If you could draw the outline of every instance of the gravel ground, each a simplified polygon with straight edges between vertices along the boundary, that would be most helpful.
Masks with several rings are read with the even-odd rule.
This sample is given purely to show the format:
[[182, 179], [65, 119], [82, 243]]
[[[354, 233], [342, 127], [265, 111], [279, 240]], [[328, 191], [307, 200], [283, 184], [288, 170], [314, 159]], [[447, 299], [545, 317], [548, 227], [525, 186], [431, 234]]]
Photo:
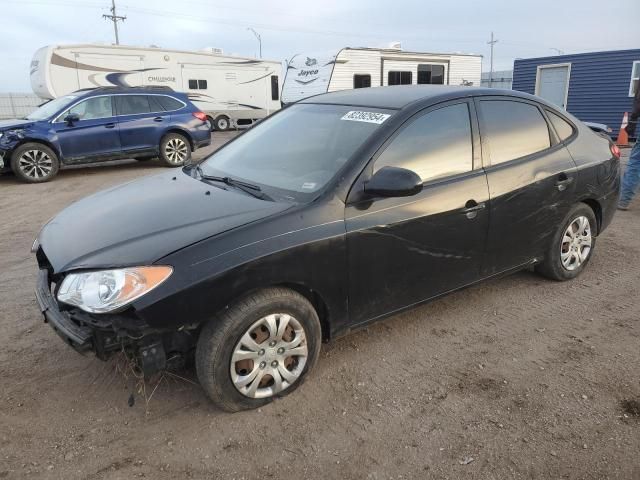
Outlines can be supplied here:
[[[297, 392], [262, 409], [230, 415], [216, 410], [206, 400], [191, 369], [146, 385], [146, 401], [135, 378], [118, 370], [117, 365], [78, 355], [64, 344], [42, 320], [33, 293], [37, 269], [29, 248], [41, 225], [71, 202], [102, 188], [164, 170], [158, 163], [125, 162], [98, 167], [66, 169], [50, 184], [22, 185], [11, 176], [0, 177], [1, 218], [0, 253], [0, 478], [112, 479], [142, 477], [157, 479], [194, 478], [426, 478], [473, 479], [536, 478], [640, 479], [640, 302], [640, 199], [629, 212], [620, 212], [600, 239], [586, 274], [569, 283], [552, 283], [527, 271], [479, 285], [415, 309], [323, 346], [318, 367]], [[216, 146], [234, 134], [215, 134]]]

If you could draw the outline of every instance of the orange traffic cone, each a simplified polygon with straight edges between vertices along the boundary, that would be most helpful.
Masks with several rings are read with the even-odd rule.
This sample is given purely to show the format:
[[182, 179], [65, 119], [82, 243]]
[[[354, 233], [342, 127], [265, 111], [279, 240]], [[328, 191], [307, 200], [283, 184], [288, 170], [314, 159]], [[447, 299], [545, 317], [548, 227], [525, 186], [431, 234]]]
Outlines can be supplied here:
[[626, 128], [628, 124], [628, 112], [624, 112], [623, 118], [619, 133], [617, 139], [616, 143], [618, 146], [627, 147], [629, 146], [629, 140], [628, 135], [626, 131]]

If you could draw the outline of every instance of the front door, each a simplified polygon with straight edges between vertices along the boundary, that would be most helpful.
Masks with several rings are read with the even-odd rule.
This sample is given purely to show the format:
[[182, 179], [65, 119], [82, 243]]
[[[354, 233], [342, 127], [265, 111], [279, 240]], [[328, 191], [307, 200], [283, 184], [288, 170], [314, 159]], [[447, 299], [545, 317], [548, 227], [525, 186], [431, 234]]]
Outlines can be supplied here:
[[548, 125], [539, 107], [533, 102], [495, 98], [477, 101], [479, 113], [484, 158], [490, 194], [490, 221], [486, 260], [483, 270], [485, 276], [523, 265], [544, 254], [558, 226], [573, 204], [576, 166], [567, 149], [561, 144], [552, 139]]
[[[117, 118], [113, 113], [112, 96], [98, 96], [81, 101], [59, 116], [53, 123], [53, 127], [57, 134], [60, 147], [65, 163], [77, 163], [95, 161], [120, 155], [121, 149]], [[69, 124], [63, 120], [70, 114], [78, 115], [79, 120]]]
[[540, 67], [537, 82], [536, 94], [542, 98], [566, 110], [566, 101], [569, 72], [569, 65], [560, 65], [551, 67]]
[[[484, 172], [480, 167], [476, 128], [471, 119], [472, 106], [463, 102], [436, 107], [417, 115], [402, 128], [373, 160], [363, 175], [369, 175], [385, 166], [403, 167], [415, 171], [424, 180], [423, 191], [412, 197], [392, 198], [367, 198], [348, 204], [345, 212], [349, 270], [349, 307], [351, 320], [357, 325], [478, 280], [485, 247], [488, 222], [488, 188]], [[474, 149], [477, 155], [474, 163]]]

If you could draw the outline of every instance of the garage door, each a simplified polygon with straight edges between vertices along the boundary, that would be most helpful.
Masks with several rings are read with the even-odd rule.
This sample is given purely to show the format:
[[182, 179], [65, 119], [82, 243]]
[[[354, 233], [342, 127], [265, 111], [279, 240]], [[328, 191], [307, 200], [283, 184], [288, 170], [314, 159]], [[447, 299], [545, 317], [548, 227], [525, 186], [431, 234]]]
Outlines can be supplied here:
[[536, 92], [537, 95], [554, 104], [566, 109], [566, 104], [567, 86], [569, 78], [569, 65], [561, 65], [563, 66], [545, 67], [540, 67]]

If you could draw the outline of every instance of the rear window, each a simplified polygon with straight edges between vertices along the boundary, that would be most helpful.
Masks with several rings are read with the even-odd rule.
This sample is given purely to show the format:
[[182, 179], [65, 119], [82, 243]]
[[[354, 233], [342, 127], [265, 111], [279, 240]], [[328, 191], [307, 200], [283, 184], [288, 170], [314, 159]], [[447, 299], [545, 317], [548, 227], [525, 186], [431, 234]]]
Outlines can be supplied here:
[[486, 138], [489, 148], [491, 164], [494, 165], [530, 155], [550, 147], [550, 138], [547, 123], [537, 107], [529, 103], [505, 100], [482, 100], [480, 104], [483, 124], [483, 134]]
[[116, 107], [118, 115], [129, 115], [147, 113], [151, 111], [148, 99], [146, 95], [121, 95], [115, 97], [116, 101]]
[[573, 133], [573, 126], [561, 117], [551, 111], [547, 110], [547, 114], [560, 140], [563, 141], [570, 137]]

